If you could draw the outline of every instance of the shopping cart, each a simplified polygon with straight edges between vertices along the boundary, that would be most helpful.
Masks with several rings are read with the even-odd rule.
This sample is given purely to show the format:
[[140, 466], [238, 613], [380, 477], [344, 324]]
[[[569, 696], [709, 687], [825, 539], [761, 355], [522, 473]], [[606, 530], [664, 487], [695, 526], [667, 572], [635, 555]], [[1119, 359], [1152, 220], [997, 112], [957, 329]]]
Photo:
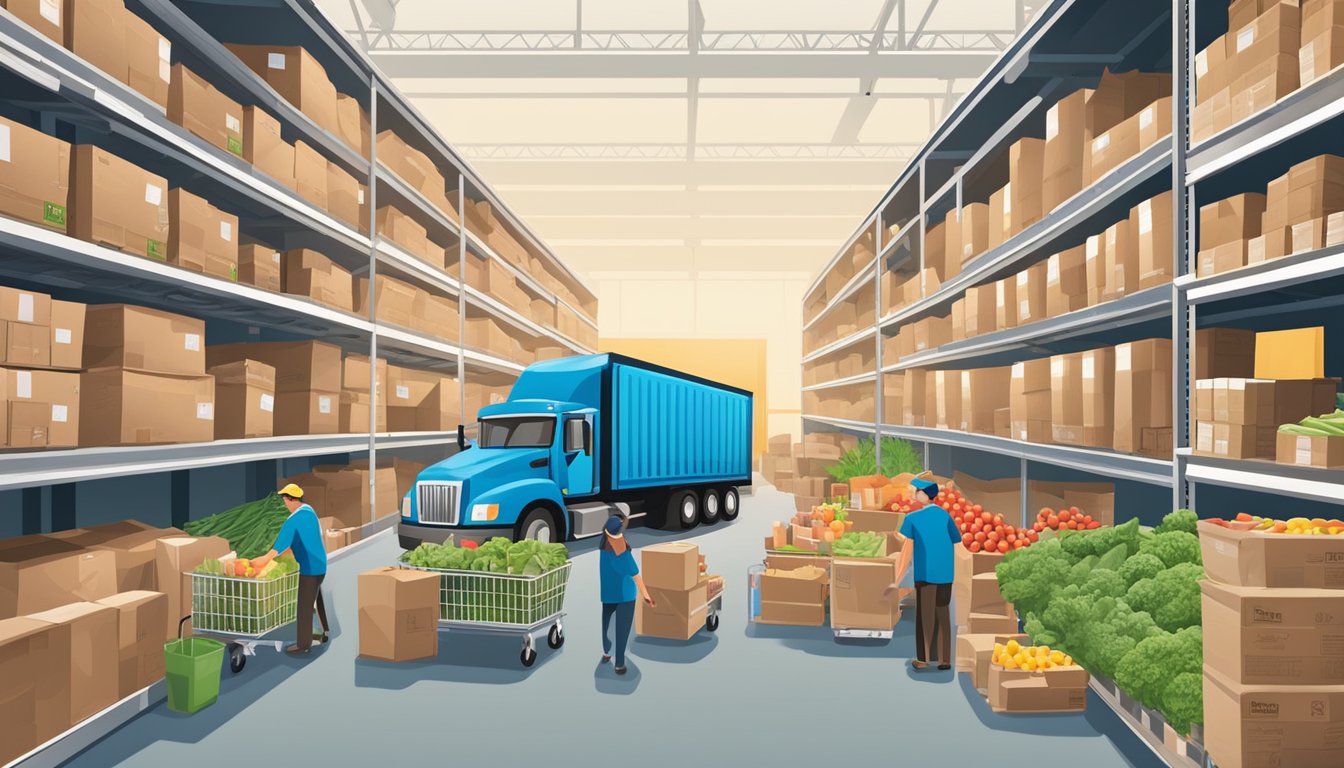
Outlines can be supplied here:
[[530, 668], [537, 659], [535, 635], [549, 625], [547, 645], [556, 650], [564, 644], [563, 610], [565, 594], [572, 563], [567, 562], [560, 566], [534, 576], [478, 571], [438, 569], [399, 563], [400, 567], [440, 574], [440, 629], [490, 634], [522, 636], [521, 664]]
[[254, 656], [257, 647], [273, 647], [277, 652], [282, 650], [286, 641], [269, 637], [296, 621], [299, 573], [293, 572], [277, 578], [266, 580], [191, 572], [192, 590], [191, 613], [186, 617], [192, 620], [194, 634], [216, 637], [227, 646], [231, 671], [236, 674], [244, 668], [247, 656]]

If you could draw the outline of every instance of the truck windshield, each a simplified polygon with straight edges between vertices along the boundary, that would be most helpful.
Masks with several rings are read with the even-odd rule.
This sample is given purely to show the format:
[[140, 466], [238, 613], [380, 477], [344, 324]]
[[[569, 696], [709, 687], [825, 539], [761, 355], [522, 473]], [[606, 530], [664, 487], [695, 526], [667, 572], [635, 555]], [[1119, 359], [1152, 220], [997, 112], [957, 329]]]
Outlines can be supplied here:
[[479, 446], [483, 448], [521, 447], [532, 448], [549, 447], [553, 440], [556, 421], [551, 417], [541, 417], [526, 416], [516, 417], [483, 419], [480, 423]]

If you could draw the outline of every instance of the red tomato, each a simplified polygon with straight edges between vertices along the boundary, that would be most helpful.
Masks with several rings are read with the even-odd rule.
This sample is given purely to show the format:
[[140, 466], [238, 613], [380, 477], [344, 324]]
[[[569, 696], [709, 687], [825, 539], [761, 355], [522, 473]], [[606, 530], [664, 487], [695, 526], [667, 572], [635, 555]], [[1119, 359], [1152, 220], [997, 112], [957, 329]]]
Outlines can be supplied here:
[[1058, 516], [1061, 522], [1067, 522], [1072, 519], [1072, 514], [1067, 510], [1062, 510]]
[[1033, 543], [1039, 541], [1039, 534], [1034, 531], [1027, 533], [1027, 540]]
[[1016, 535], [1009, 533], [1004, 539], [1011, 544], [1018, 540]]
[[986, 533], [982, 531], [978, 531], [973, 534], [973, 540], [978, 542], [983, 543], [987, 541], [988, 537]]
[[1075, 506], [1071, 506], [1069, 510], [1072, 515], [1076, 516], [1082, 513], [1079, 508]]
[[963, 533], [968, 533], [969, 526], [965, 523], [961, 523], [959, 526], [959, 530]]
[[970, 552], [975, 553], [981, 551], [983, 547], [981, 543], [982, 542], [974, 541], [967, 547]]
[[1058, 529], [1060, 525], [1060, 518], [1053, 514], [1048, 517], [1047, 522], [1047, 527], [1054, 529]]
[[1020, 549], [1026, 546], [1027, 542], [1023, 540], [1017, 540], [1012, 543], [1012, 549]]
[[1088, 515], [1084, 515], [1082, 522], [1085, 524], [1090, 524], [1093, 520], [1092, 516]]
[[998, 551], [1001, 553], [1006, 553], [1010, 550], [1010, 546], [1007, 541], [998, 541]]
[[1000, 540], [1000, 534], [996, 531], [991, 531], [987, 537], [987, 541], [991, 542], [996, 542]]
[[1034, 532], [1038, 532], [1042, 530], [1043, 526], [1041, 522], [1037, 522], [1033, 524], [1032, 529]]
[[983, 512], [983, 507], [978, 504], [972, 504], [971, 508], [973, 512], [978, 513]]
[[981, 512], [981, 518], [986, 524], [993, 523], [993, 515], [988, 512]]
[[962, 535], [962, 543], [965, 545], [969, 545], [974, 539], [971, 534], [967, 533]]
[[1100, 528], [1102, 524], [1098, 521], [1094, 521], [1087, 524], [1086, 527], [1089, 530]]

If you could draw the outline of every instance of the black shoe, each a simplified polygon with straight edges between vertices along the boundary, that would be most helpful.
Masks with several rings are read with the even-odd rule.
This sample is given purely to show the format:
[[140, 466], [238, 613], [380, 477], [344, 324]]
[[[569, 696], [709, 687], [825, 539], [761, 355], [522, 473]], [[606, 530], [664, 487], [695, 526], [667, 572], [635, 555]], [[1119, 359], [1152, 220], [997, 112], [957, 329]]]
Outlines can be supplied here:
[[623, 666], [617, 666], [614, 670], [616, 674], [621, 675], [625, 675], [627, 672], [627, 667]]
[[947, 671], [951, 669], [951, 664], [939, 664], [937, 668], [941, 671]]
[[314, 632], [314, 641], [324, 645], [329, 644], [329, 635], [325, 632], [319, 634]]

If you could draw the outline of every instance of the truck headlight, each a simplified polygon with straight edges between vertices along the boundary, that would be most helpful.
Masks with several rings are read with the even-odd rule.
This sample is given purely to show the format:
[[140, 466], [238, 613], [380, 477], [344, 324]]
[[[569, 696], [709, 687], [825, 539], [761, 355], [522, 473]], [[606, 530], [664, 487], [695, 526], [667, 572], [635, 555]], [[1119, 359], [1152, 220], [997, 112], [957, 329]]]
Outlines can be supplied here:
[[472, 522], [485, 522], [497, 520], [499, 508], [498, 504], [478, 504], [473, 505], [470, 518]]
[[401, 506], [401, 516], [408, 519], [411, 515], [411, 499], [409, 494], [405, 496], [404, 495]]

